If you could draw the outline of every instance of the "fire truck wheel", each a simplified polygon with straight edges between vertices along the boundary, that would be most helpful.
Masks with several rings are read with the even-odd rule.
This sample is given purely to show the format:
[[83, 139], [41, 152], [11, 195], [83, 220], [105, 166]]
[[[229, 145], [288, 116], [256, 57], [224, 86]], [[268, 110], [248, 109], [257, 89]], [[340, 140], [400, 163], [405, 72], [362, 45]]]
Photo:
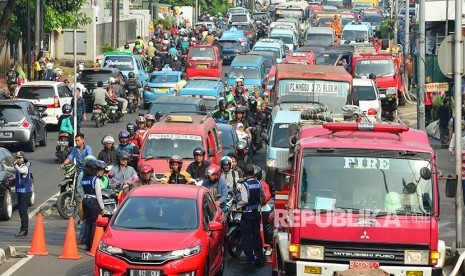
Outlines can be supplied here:
[[404, 94], [402, 93], [403, 92], [399, 93], [399, 106], [405, 106], [406, 102]]

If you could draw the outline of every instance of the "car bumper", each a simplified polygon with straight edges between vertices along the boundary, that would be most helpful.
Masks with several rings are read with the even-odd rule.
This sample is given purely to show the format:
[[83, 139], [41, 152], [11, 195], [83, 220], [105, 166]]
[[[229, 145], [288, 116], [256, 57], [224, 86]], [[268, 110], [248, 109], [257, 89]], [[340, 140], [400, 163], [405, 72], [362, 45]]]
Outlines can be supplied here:
[[57, 125], [58, 123], [58, 119], [62, 114], [61, 108], [47, 108], [44, 113], [48, 114], [46, 115], [48, 116], [43, 117], [43, 119], [47, 125]]
[[190, 68], [186, 68], [186, 77], [189, 78], [200, 76], [211, 77], [221, 78], [221, 70], [217, 68], [213, 69], [206, 69]]
[[[118, 276], [129, 275], [129, 269], [138, 269], [159, 270], [161, 271], [160, 275], [166, 276], [175, 275], [181, 275], [184, 273], [195, 271], [195, 275], [203, 275], [203, 271], [206, 258], [206, 252], [203, 252], [197, 255], [185, 258], [167, 262], [162, 265], [134, 265], [129, 263], [122, 259], [109, 255], [97, 250], [95, 258], [94, 275], [108, 275]], [[108, 274], [104, 274], [105, 271], [112, 272]]]
[[[27, 143], [31, 137], [32, 129], [18, 129], [16, 126], [15, 129], [9, 130], [8, 128], [4, 128], [0, 129], [0, 145], [15, 145], [20, 144]], [[4, 137], [3, 133], [12, 133], [12, 137]]]

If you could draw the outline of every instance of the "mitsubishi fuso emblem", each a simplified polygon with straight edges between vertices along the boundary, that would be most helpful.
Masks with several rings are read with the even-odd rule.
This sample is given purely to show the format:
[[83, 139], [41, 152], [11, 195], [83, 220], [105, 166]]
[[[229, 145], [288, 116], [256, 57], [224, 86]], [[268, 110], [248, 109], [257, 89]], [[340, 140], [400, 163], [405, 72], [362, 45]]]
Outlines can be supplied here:
[[370, 238], [367, 233], [368, 232], [364, 231], [360, 238], [363, 239], [370, 239]]

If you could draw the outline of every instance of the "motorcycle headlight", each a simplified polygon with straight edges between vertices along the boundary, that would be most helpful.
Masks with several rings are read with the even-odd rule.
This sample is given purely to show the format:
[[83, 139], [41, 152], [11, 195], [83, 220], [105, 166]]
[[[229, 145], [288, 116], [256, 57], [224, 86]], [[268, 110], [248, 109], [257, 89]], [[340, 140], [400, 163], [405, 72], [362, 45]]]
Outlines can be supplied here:
[[111, 255], [115, 254], [119, 254], [123, 253], [122, 249], [120, 248], [109, 245], [102, 242], [100, 242], [99, 245], [99, 250], [107, 254]]
[[273, 168], [276, 167], [276, 160], [274, 159], [268, 159], [267, 163], [267, 167]]
[[395, 87], [390, 87], [392, 88], [387, 88], [386, 91], [386, 95], [395, 95], [396, 93], [397, 92]]
[[193, 247], [179, 250], [175, 250], [171, 252], [170, 256], [174, 258], [181, 258], [196, 255], [200, 253], [202, 248], [202, 245], [200, 245]]

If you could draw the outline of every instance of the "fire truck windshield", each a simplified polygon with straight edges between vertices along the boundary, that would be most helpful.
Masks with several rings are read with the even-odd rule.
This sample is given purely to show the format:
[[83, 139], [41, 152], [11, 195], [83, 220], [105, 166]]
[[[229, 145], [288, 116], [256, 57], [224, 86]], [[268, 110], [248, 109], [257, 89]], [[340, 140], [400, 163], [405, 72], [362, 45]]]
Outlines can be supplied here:
[[303, 209], [324, 210], [358, 210], [364, 210], [371, 213], [380, 214], [387, 213], [432, 215], [433, 205], [432, 180], [424, 180], [420, 175], [420, 169], [424, 167], [430, 167], [429, 162], [421, 159], [384, 158], [361, 156], [304, 156], [302, 164], [299, 193], [299, 207]]
[[377, 77], [390, 75], [394, 75], [394, 66], [393, 61], [389, 59], [381, 60], [365, 60], [361, 59], [363, 60], [359, 60], [356, 62], [355, 71], [355, 77], [368, 77], [370, 73], [374, 73]]

